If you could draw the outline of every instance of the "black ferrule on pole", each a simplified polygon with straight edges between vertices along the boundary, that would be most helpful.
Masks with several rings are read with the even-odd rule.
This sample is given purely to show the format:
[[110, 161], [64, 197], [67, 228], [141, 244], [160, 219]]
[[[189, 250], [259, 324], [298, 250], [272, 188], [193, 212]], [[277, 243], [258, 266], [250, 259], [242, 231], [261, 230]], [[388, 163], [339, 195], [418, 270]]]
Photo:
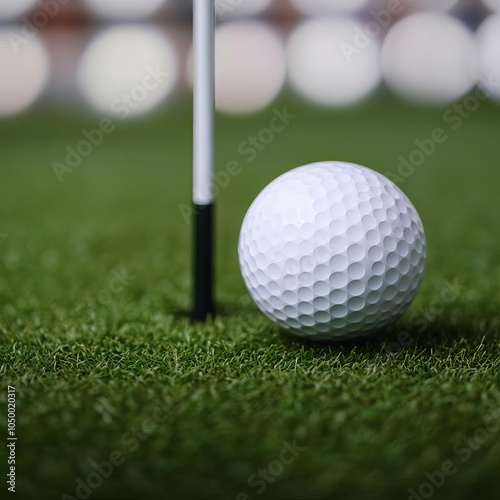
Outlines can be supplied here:
[[194, 276], [194, 305], [191, 318], [195, 321], [204, 321], [215, 314], [215, 309], [213, 296], [214, 282], [214, 204], [207, 205], [195, 205], [194, 208]]

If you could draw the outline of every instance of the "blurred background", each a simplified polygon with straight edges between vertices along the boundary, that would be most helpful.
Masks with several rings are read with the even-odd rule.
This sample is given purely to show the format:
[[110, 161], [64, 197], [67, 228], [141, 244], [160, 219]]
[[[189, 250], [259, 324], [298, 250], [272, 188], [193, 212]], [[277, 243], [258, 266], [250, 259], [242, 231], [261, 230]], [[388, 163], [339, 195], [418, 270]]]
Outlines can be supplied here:
[[[440, 492], [440, 498], [498, 498], [500, 451], [497, 433], [465, 465], [453, 454], [454, 447], [484, 424], [484, 416], [499, 408], [500, 256], [499, 199], [500, 0], [218, 0], [216, 153], [217, 231], [217, 318], [209, 326], [189, 324], [186, 313], [191, 308], [191, 185], [192, 135], [191, 0], [0, 0], [0, 376], [17, 389], [19, 442], [17, 469], [19, 498], [89, 498], [75, 488], [116, 448], [124, 453], [127, 462], [102, 483], [94, 498], [256, 498], [247, 479], [278, 457], [285, 439], [308, 449], [260, 498], [405, 498], [446, 461], [454, 457], [460, 470]], [[423, 221], [428, 243], [428, 265], [422, 290], [403, 320], [370, 344], [337, 347], [307, 346], [284, 337], [258, 310], [246, 290], [238, 267], [237, 242], [244, 215], [259, 192], [276, 177], [299, 165], [326, 160], [344, 160], [368, 166], [390, 177], [411, 198]], [[157, 399], [175, 408], [167, 425], [160, 425], [133, 453], [119, 442], [154, 414]], [[0, 406], [6, 405], [6, 390], [0, 391]], [[399, 344], [402, 331], [411, 343]], [[385, 349], [396, 343], [394, 357]]]
[[[285, 89], [316, 105], [335, 108], [356, 104], [384, 91], [415, 103], [435, 106], [455, 101], [477, 86], [486, 87], [490, 98], [500, 100], [500, 59], [500, 0], [216, 0], [218, 20], [217, 45], [217, 107], [222, 113], [239, 114], [259, 111], [271, 105]], [[69, 109], [90, 109], [102, 115], [116, 115], [126, 119], [168, 106], [169, 101], [191, 98], [191, 1], [181, 0], [0, 0], [0, 117], [5, 120], [34, 106], [47, 105]]]

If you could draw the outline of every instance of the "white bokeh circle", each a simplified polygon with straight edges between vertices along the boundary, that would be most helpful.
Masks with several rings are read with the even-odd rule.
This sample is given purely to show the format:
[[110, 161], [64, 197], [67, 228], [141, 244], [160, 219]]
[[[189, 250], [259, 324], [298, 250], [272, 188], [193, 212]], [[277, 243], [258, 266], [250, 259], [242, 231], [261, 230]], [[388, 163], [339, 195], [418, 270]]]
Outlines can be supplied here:
[[24, 110], [37, 100], [47, 85], [50, 71], [50, 63], [47, 50], [42, 42], [38, 38], [31, 39], [25, 43], [19, 43], [20, 40], [25, 40], [20, 28], [0, 28], [0, 40], [6, 41], [0, 48], [0, 104], [0, 115], [6, 116], [16, 114]]
[[482, 0], [485, 5], [486, 6], [491, 10], [495, 12], [500, 12], [500, 0]]
[[21, 16], [34, 7], [38, 0], [0, 0], [0, 19], [12, 19]]
[[318, 16], [330, 14], [349, 13], [359, 10], [368, 4], [369, 0], [290, 0], [290, 2], [298, 12], [304, 15], [314, 16]]
[[458, 0], [413, 0], [412, 4], [416, 6], [418, 9], [425, 10], [433, 10], [438, 11], [445, 12], [450, 10], [458, 4]]
[[119, 114], [125, 117], [141, 115], [154, 109], [172, 93], [178, 80], [178, 62], [174, 45], [164, 33], [150, 26], [119, 25], [105, 30], [92, 41], [83, 54], [78, 66], [78, 79], [83, 95], [97, 112]]
[[274, 0], [215, 0], [215, 7], [218, 18], [221, 20], [236, 18], [241, 18], [260, 14], [270, 7]]
[[151, 16], [161, 9], [167, 2], [167, 0], [84, 0], [85, 4], [91, 12], [98, 16], [110, 19], [126, 19], [130, 20], [137, 19], [142, 19]]
[[363, 35], [363, 25], [353, 19], [345, 17], [323, 19], [314, 18], [303, 23], [291, 34], [287, 44], [287, 57], [290, 84], [299, 94], [320, 105], [335, 106], [344, 106], [353, 104], [370, 94], [381, 82], [380, 60], [380, 47], [377, 39], [368, 37], [364, 38], [363, 46], [356, 45], [357, 36]]
[[[216, 30], [215, 39], [215, 75], [216, 107], [218, 111], [230, 114], [245, 114], [257, 112], [269, 106], [276, 98], [283, 88], [286, 78], [286, 71], [284, 47], [283, 41], [273, 28], [263, 22], [254, 20], [228, 22], [222, 25]], [[187, 75], [189, 84], [193, 85], [193, 56], [191, 51], [189, 58]]]
[[495, 14], [488, 17], [479, 28], [477, 34], [481, 65], [481, 78], [483, 86], [494, 98], [500, 100], [500, 14]]
[[421, 103], [434, 104], [442, 104], [454, 101], [470, 91], [478, 81], [479, 69], [477, 48], [473, 34], [461, 21], [447, 14], [434, 12], [425, 12], [412, 15], [402, 20], [392, 27], [385, 39], [382, 52], [382, 67], [386, 83], [393, 91], [404, 98]]

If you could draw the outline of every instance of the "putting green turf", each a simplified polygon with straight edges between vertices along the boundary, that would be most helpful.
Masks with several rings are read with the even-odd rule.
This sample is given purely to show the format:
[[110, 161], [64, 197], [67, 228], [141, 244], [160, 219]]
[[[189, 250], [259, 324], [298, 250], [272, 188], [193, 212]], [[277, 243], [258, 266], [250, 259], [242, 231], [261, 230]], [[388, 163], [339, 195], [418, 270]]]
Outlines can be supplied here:
[[[207, 325], [191, 325], [186, 315], [190, 294], [190, 229], [178, 208], [190, 200], [191, 124], [189, 105], [180, 104], [142, 122], [120, 123], [81, 165], [58, 182], [50, 164], [64, 160], [66, 146], [75, 147], [83, 138], [81, 130], [94, 128], [100, 120], [92, 115], [71, 116], [43, 111], [0, 123], [1, 152], [0, 233], [5, 234], [0, 245], [0, 314], [1, 434], [6, 435], [7, 384], [17, 387], [17, 498], [84, 498], [88, 493], [92, 499], [183, 498], [409, 498], [409, 489], [440, 498], [496, 498], [500, 487], [500, 433], [483, 431], [486, 416], [500, 416], [500, 317], [499, 154], [497, 105], [484, 104], [455, 132], [442, 120], [443, 110], [423, 110], [382, 98], [355, 109], [335, 113], [309, 108], [286, 97], [276, 106], [297, 116], [250, 164], [238, 152], [238, 144], [270, 123], [272, 110], [247, 118], [218, 117], [217, 149], [219, 170], [235, 159], [243, 168], [220, 193], [218, 211], [218, 318]], [[421, 293], [406, 316], [385, 334], [357, 344], [317, 345], [286, 337], [252, 305], [239, 274], [236, 247], [241, 220], [252, 200], [269, 181], [289, 169], [315, 160], [340, 159], [364, 164], [385, 173], [397, 171], [399, 154], [407, 157], [416, 147], [413, 140], [428, 138], [436, 127], [445, 129], [448, 139], [401, 185], [420, 211], [427, 233], [429, 252], [427, 274]], [[122, 458], [107, 479], [97, 476], [91, 462], [107, 461]], [[445, 460], [453, 475], [434, 474], [435, 488], [426, 475], [442, 469]], [[76, 490], [79, 479], [99, 488]], [[301, 452], [282, 452], [295, 441]], [[0, 467], [6, 473], [6, 457]]]

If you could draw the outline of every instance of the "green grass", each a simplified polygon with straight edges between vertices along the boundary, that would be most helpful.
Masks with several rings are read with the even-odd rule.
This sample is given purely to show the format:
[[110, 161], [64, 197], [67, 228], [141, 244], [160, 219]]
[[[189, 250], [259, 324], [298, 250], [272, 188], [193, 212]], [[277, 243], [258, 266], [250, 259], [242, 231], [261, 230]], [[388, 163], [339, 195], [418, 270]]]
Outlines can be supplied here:
[[[486, 103], [455, 132], [442, 119], [443, 110], [424, 110], [381, 99], [353, 110], [335, 113], [312, 109], [292, 100], [281, 103], [298, 117], [250, 164], [238, 152], [238, 144], [270, 122], [272, 111], [245, 118], [218, 117], [218, 168], [239, 160], [244, 170], [220, 193], [218, 209], [218, 318], [206, 325], [191, 325], [186, 315], [190, 300], [190, 230], [178, 207], [190, 199], [190, 108], [182, 104], [141, 122], [121, 123], [85, 161], [59, 183], [50, 164], [64, 159], [65, 146], [79, 143], [82, 129], [96, 127], [99, 118], [40, 112], [0, 123], [2, 158], [0, 194], [0, 233], [7, 234], [0, 245], [0, 316], [1, 434], [6, 435], [7, 384], [17, 389], [17, 498], [56, 499], [66, 493], [76, 498], [77, 477], [85, 481], [93, 469], [89, 461], [104, 462], [117, 450], [125, 460], [92, 494], [90, 499], [189, 498], [259, 498], [406, 498], [448, 459], [457, 469], [435, 493], [435, 498], [495, 498], [500, 488], [500, 442], [498, 433], [478, 434], [482, 446], [463, 442], [485, 425], [485, 416], [500, 411], [500, 286], [498, 107]], [[324, 159], [344, 159], [396, 173], [399, 154], [408, 155], [415, 147], [413, 140], [427, 138], [437, 126], [447, 130], [450, 138], [401, 185], [418, 208], [426, 228], [429, 250], [427, 275], [421, 293], [406, 316], [386, 333], [357, 344], [316, 345], [287, 337], [258, 312], [248, 296], [239, 273], [236, 248], [241, 221], [253, 198], [273, 177], [301, 164]], [[260, 494], [247, 480], [280, 459], [284, 444], [294, 442], [305, 449]], [[126, 271], [128, 279], [120, 291], [115, 286], [114, 273]], [[451, 295], [446, 283], [458, 284], [458, 291]]]

